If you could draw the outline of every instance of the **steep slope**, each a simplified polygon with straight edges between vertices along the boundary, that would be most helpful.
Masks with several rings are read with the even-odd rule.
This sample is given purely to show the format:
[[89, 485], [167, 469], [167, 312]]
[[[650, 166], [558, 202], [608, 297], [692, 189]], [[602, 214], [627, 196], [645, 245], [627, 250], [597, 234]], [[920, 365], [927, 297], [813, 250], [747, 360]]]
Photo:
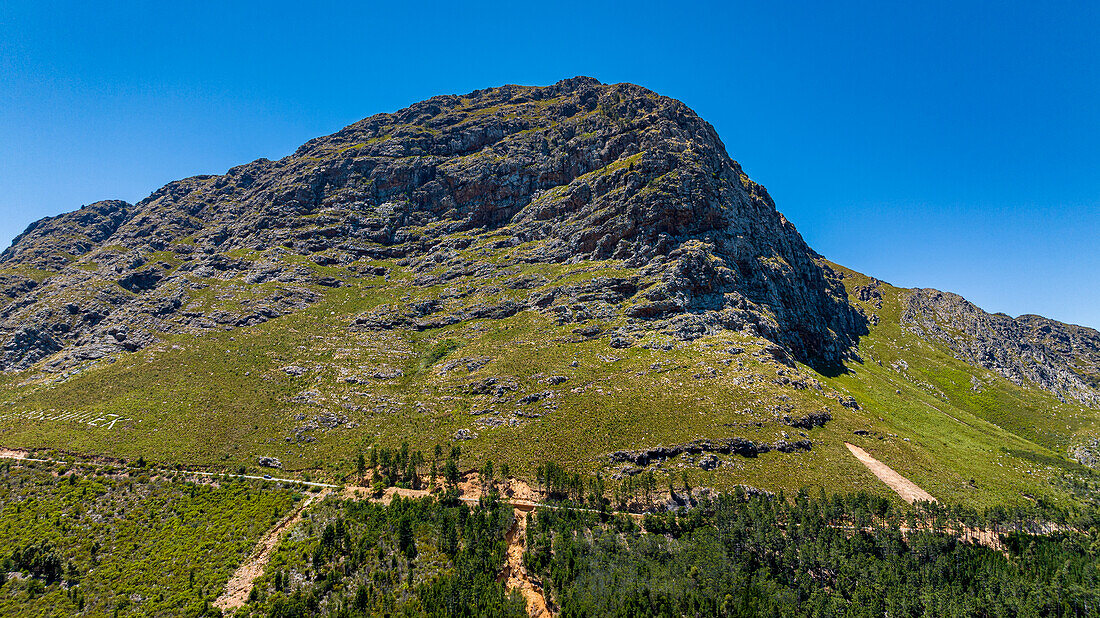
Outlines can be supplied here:
[[[361, 258], [400, 258], [427, 280], [485, 267], [470, 234], [496, 230], [491, 250], [518, 247], [509, 263], [557, 263], [616, 258], [638, 273], [607, 288], [628, 315], [690, 337], [713, 328], [752, 329], [790, 349], [800, 359], [836, 364], [864, 326], [813, 261], [814, 255], [760, 187], [749, 180], [727, 154], [713, 129], [681, 103], [632, 85], [605, 86], [585, 77], [542, 88], [507, 86], [459, 96], [437, 97], [392, 114], [381, 114], [309, 143], [279, 162], [260, 160], [218, 176], [196, 177], [169, 184], [136, 205], [103, 203], [33, 225], [0, 259], [0, 266], [29, 266], [55, 272], [0, 313], [4, 368], [24, 368], [52, 354], [54, 370], [109, 353], [111, 347], [131, 350], [143, 347], [165, 334], [253, 324], [300, 308], [318, 298], [302, 285], [339, 285], [304, 268], [288, 269], [275, 263], [280, 250], [311, 256], [315, 263], [348, 265]], [[204, 291], [229, 280], [246, 284], [252, 297], [247, 308], [201, 303]], [[576, 322], [587, 319], [543, 296], [522, 303]]]
[[1056, 395], [1060, 400], [1073, 399], [1092, 407], [1100, 407], [1100, 331], [1062, 323], [1035, 315], [1025, 315], [1015, 319], [1003, 314], [989, 314], [959, 296], [934, 290], [918, 289], [910, 296], [902, 320], [910, 331], [920, 337], [933, 338], [948, 346], [959, 358], [994, 371], [1018, 384], [1034, 384]]
[[[958, 344], [980, 337], [980, 333], [965, 329], [957, 316], [942, 314], [937, 328], [951, 329], [955, 339], [950, 345], [939, 337], [914, 334], [913, 307], [933, 290], [900, 288], [830, 263], [846, 284], [851, 301], [872, 323], [869, 334], [859, 340], [859, 362], [848, 363], [849, 372], [827, 381], [830, 385], [857, 398], [869, 416], [879, 418], [885, 432], [910, 437], [902, 452], [894, 450], [894, 458], [910, 462], [902, 472], [936, 495], [946, 475], [929, 471], [947, 466], [959, 485], [968, 487], [964, 492], [977, 493], [971, 484], [1010, 482], [996, 491], [1004, 496], [1041, 495], [1049, 488], [1032, 484], [1036, 477], [1061, 477], [1064, 473], [1092, 475], [1066, 456], [1070, 454], [1079, 459], [1081, 447], [1091, 445], [1100, 431], [1097, 411], [1074, 398], [1063, 400], [1031, 380], [1013, 380], [956, 352]], [[858, 445], [874, 444], [881, 449], [888, 445], [863, 435], [855, 440]], [[1015, 472], [995, 482], [994, 476], [1009, 469]], [[1008, 341], [988, 344], [1009, 346]], [[1095, 351], [1081, 350], [1084, 357]]]
[[0, 314], [0, 444], [202, 465], [252, 466], [272, 456], [290, 470], [343, 474], [366, 445], [460, 442], [470, 463], [492, 458], [525, 475], [545, 459], [622, 482], [646, 469], [676, 479], [686, 471], [707, 485], [887, 491], [843, 446], [851, 441], [939, 498], [991, 504], [1034, 496], [1067, 499], [1049, 480], [1084, 470], [1064, 455], [1097, 437], [1096, 332], [1028, 317], [1008, 322], [936, 292], [899, 289], [826, 261], [812, 251], [757, 184], [728, 156], [713, 129], [681, 103], [636, 86], [576, 78], [543, 88], [508, 86], [426, 101], [308, 142], [289, 157], [171, 183], [135, 205], [107, 201], [34, 224], [0, 256], [0, 281], [8, 300]]

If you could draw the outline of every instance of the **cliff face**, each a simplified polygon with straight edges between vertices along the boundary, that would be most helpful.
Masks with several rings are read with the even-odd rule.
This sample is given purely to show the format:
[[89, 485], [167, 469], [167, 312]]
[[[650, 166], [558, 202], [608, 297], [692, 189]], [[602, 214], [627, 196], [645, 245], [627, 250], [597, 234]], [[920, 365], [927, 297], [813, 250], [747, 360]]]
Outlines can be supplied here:
[[[166, 185], [136, 205], [105, 201], [33, 224], [0, 258], [7, 305], [0, 310], [0, 369], [21, 369], [47, 358], [45, 368], [57, 370], [88, 359], [143, 347], [163, 334], [247, 326], [305, 307], [342, 282], [323, 273], [325, 264], [356, 265], [362, 260], [393, 259], [422, 274], [419, 285], [445, 283], [448, 273], [488, 272], [513, 265], [615, 260], [622, 264], [624, 276], [586, 289], [564, 286], [554, 293], [518, 300], [505, 307], [447, 307], [436, 306], [392, 307], [357, 320], [359, 326], [429, 328], [432, 324], [530, 309], [551, 313], [559, 320], [585, 322], [594, 318], [624, 318], [624, 346], [632, 330], [659, 329], [686, 339], [714, 329], [747, 329], [780, 344], [804, 362], [833, 364], [841, 361], [864, 328], [863, 318], [849, 306], [842, 286], [814, 261], [815, 254], [777, 210], [764, 188], [752, 182], [728, 155], [712, 127], [679, 102], [630, 84], [603, 85], [589, 78], [575, 78], [544, 88], [511, 86], [433, 98], [394, 113], [375, 115], [329, 136], [313, 139], [281, 161], [258, 160], [220, 175], [189, 178]], [[225, 294], [222, 283], [235, 289], [234, 302], [215, 302]]]
[[938, 340], [943, 343], [960, 359], [996, 372], [1019, 385], [1034, 384], [1054, 394], [1062, 400], [1072, 399], [1091, 407], [1100, 407], [1100, 332], [1089, 328], [1066, 324], [1034, 315], [1026, 315], [1015, 318], [1002, 314], [989, 314], [957, 295], [928, 289], [916, 289], [910, 297], [901, 321], [906, 328], [919, 336]]

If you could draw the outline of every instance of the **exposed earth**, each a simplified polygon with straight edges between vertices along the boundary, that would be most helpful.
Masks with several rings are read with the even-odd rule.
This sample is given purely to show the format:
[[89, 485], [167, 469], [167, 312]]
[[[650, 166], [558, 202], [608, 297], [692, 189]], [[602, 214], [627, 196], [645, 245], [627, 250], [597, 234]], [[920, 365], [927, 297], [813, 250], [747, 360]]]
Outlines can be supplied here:
[[896, 492], [902, 499], [911, 504], [918, 501], [931, 502], [936, 502], [935, 498], [915, 484], [899, 474], [886, 465], [876, 459], [860, 447], [845, 442], [845, 444], [854, 456], [870, 470], [883, 482]]

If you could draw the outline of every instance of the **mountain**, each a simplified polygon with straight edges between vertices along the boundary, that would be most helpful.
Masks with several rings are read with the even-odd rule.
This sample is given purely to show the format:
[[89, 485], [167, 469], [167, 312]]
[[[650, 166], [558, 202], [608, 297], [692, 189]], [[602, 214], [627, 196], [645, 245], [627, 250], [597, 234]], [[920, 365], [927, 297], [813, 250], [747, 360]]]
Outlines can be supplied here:
[[1051, 392], [1062, 401], [1074, 399], [1092, 407], [1100, 406], [1100, 333], [1090, 328], [1065, 324], [1034, 315], [1025, 315], [1015, 319], [1003, 314], [988, 314], [958, 295], [919, 288], [909, 298], [902, 321], [917, 336], [936, 339], [948, 347], [959, 358], [994, 371], [1019, 385], [1032, 384]]
[[689, 468], [717, 486], [739, 483], [792, 490], [804, 485], [882, 490], [843, 443], [870, 445], [935, 495], [982, 503], [1059, 491], [1047, 482], [1089, 458], [1100, 402], [1100, 333], [1032, 316], [989, 315], [953, 294], [896, 288], [828, 261], [809, 248], [765, 191], [730, 158], [714, 129], [682, 103], [631, 84], [606, 85], [580, 76], [547, 87], [507, 86], [429, 99], [392, 114], [379, 114], [307, 143], [278, 162], [261, 159], [216, 176], [197, 176], [168, 184], [137, 204], [107, 200], [34, 223], [0, 255], [0, 444], [206, 465], [255, 465], [258, 457], [275, 457], [287, 468], [337, 473], [370, 443], [462, 441], [472, 457], [503, 459], [522, 473], [545, 459], [620, 478], [648, 467], [669, 473]]
[[[226, 175], [191, 178], [168, 185], [136, 205], [105, 201], [32, 225], [0, 258], [0, 264], [57, 273], [31, 292], [35, 278], [13, 276], [5, 290], [18, 304], [4, 313], [5, 368], [23, 368], [64, 349], [56, 367], [110, 353], [110, 347], [132, 350], [147, 346], [160, 334], [257, 323], [317, 300], [318, 294], [292, 286], [240, 314], [192, 309], [199, 278], [219, 271], [253, 285], [273, 280], [295, 286], [326, 282], [307, 269], [286, 270], [233, 252], [264, 252], [280, 246], [323, 265], [350, 264], [361, 258], [400, 258], [413, 272], [426, 273], [444, 266], [452, 274], [473, 270], [482, 262], [469, 254], [471, 233], [497, 231], [493, 249], [520, 247], [510, 262], [559, 264], [612, 258], [639, 272], [612, 285], [615, 301], [631, 301], [626, 315], [682, 332], [751, 327], [806, 360], [838, 363], [864, 326], [793, 227], [777, 212], [765, 189], [751, 182], [726, 153], [713, 128], [680, 103], [631, 85], [605, 86], [580, 77], [545, 88], [504, 87], [457, 97], [437, 97], [393, 114], [381, 114], [309, 143], [279, 163], [262, 160], [230, 170]], [[561, 310], [545, 294], [527, 304], [550, 313]], [[65, 269], [76, 257], [95, 268]]]

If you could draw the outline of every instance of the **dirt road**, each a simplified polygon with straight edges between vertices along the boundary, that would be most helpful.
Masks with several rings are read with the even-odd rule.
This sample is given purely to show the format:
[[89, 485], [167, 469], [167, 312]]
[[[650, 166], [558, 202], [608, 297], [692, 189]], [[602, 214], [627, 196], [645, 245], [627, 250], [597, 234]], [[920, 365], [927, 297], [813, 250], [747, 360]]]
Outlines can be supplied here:
[[845, 444], [855, 457], [865, 465], [871, 472], [892, 489], [909, 504], [919, 501], [937, 502], [935, 498], [917, 485], [873, 457], [863, 449], [850, 443], [845, 442]]
[[241, 564], [227, 583], [225, 592], [215, 601], [214, 605], [225, 612], [242, 607], [247, 601], [255, 580], [262, 575], [283, 534], [299, 522], [304, 510], [316, 500], [321, 499], [330, 492], [326, 488], [319, 493], [309, 495], [294, 512], [286, 517], [263, 537], [250, 557]]

